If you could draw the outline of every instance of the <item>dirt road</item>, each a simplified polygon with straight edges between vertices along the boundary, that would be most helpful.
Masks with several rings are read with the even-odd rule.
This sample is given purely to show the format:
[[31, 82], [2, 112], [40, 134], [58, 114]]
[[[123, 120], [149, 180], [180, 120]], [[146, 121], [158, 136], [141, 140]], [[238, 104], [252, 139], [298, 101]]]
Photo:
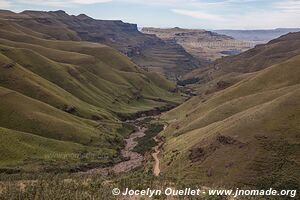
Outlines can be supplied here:
[[[160, 162], [158, 156], [159, 152], [160, 154], [159, 145], [158, 145], [154, 147], [154, 153], [152, 153], [152, 157], [154, 158], [154, 163], [153, 172], [154, 176], [159, 176], [160, 172]], [[154, 140], [159, 143], [161, 141], [157, 139], [157, 137], [154, 137]]]
[[[152, 154], [153, 159], [154, 157], [154, 161], [153, 172], [154, 176], [159, 176], [160, 172], [160, 161], [158, 157], [161, 148], [164, 143], [160, 137], [159, 136], [155, 136], [153, 139], [158, 143], [158, 145], [154, 147], [154, 152]], [[165, 125], [163, 130], [164, 130], [168, 127]]]

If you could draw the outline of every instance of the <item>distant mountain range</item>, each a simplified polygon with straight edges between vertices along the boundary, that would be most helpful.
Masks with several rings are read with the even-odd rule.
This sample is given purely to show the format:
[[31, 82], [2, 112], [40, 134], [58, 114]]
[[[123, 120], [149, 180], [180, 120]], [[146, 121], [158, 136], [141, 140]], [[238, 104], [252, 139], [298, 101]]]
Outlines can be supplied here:
[[214, 30], [214, 32], [227, 35], [239, 40], [251, 41], [255, 41], [264, 43], [281, 36], [291, 32], [299, 32], [300, 30], [300, 28], [276, 28], [278, 29], [260, 30]]

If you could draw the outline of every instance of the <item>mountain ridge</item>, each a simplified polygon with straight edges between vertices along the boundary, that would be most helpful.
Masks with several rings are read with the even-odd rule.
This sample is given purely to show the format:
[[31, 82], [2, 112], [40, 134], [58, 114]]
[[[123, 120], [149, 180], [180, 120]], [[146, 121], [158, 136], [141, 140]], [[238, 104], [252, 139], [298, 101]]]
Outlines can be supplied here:
[[85, 15], [69, 15], [63, 11], [24, 11], [20, 13], [7, 12], [3, 11], [0, 15], [3, 18], [8, 18], [24, 28], [29, 28], [33, 31], [38, 32], [45, 35], [44, 38], [52, 38], [60, 40], [68, 40], [79, 41], [81, 40], [93, 42], [103, 43], [116, 49], [128, 56], [136, 63], [145, 69], [167, 75], [171, 79], [176, 79], [176, 77], [184, 74], [193, 69], [200, 67], [201, 63], [196, 59], [185, 51], [181, 46], [175, 43], [162, 40], [155, 36], [144, 34], [139, 31], [136, 24], [125, 23], [119, 20], [96, 20]]

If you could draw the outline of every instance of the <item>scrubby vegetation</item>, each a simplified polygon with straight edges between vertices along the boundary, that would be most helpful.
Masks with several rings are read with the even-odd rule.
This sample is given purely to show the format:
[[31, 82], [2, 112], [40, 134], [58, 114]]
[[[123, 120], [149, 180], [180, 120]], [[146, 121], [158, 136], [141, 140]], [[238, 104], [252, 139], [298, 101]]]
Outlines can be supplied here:
[[[64, 199], [68, 200], [75, 199], [102, 199], [109, 200], [129, 198], [148, 199], [166, 199], [170, 200], [185, 199], [210, 200], [228, 200], [232, 198], [229, 196], [210, 196], [207, 194], [202, 194], [198, 196], [177, 196], [155, 195], [150, 198], [146, 196], [136, 196], [138, 197], [128, 196], [125, 197], [120, 195], [114, 196], [111, 191], [115, 188], [119, 188], [121, 192], [128, 188], [135, 190], [143, 190], [149, 188], [153, 190], [156, 189], [163, 190], [169, 187], [176, 189], [186, 189], [184, 188], [200, 189], [207, 192], [208, 189], [223, 189], [227, 187], [223, 186], [210, 188], [200, 185], [195, 182], [189, 182], [183, 181], [175, 177], [171, 178], [161, 177], [155, 177], [149, 174], [145, 174], [143, 170], [137, 170], [128, 174], [124, 174], [120, 176], [104, 177], [98, 174], [89, 175], [69, 174], [59, 174], [55, 175], [51, 174], [28, 175], [8, 176], [0, 176], [0, 199], [5, 199], [15, 200], [22, 199], [26, 200], [37, 199], [51, 200], [56, 199]], [[234, 199], [242, 200], [255, 199], [259, 200], [266, 197], [253, 197], [241, 196]], [[274, 200], [279, 199], [276, 197], [271, 196], [267, 199]], [[281, 199], [289, 199], [289, 197], [281, 197]]]
[[157, 142], [153, 139], [156, 135], [162, 131], [164, 126], [163, 124], [155, 123], [150, 123], [146, 126], [147, 130], [145, 132], [145, 136], [140, 138], [137, 140], [138, 144], [133, 150], [141, 154], [145, 154], [145, 152], [149, 152], [153, 147], [157, 145]]
[[198, 78], [192, 78], [188, 79], [182, 80], [177, 81], [177, 85], [184, 86], [191, 84], [194, 84], [200, 81], [200, 79]]

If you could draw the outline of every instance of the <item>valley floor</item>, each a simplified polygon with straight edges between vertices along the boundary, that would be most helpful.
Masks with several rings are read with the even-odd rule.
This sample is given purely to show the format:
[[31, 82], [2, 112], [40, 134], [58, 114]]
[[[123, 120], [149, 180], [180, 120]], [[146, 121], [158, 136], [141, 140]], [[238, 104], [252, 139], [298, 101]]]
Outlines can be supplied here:
[[[111, 187], [117, 184], [119, 188], [122, 186], [118, 185], [124, 181], [127, 183], [130, 182], [128, 186], [133, 186], [136, 176], [139, 176], [145, 177], [144, 185], [157, 180], [153, 177], [159, 176], [159, 171], [160, 173], [158, 155], [163, 144], [163, 140], [157, 135], [161, 131], [166, 128], [166, 125], [161, 125], [162, 122], [158, 119], [161, 114], [147, 117], [141, 117], [134, 120], [129, 120], [125, 122], [132, 125], [136, 128], [125, 140], [126, 145], [124, 147], [120, 152], [124, 160], [112, 166], [103, 168], [95, 168], [70, 174], [60, 173], [56, 175], [51, 173], [23, 174], [17, 174], [13, 175], [3, 174], [0, 175], [0, 198], [9, 199], [14, 199], [21, 196], [25, 199], [34, 197], [35, 198], [51, 199], [55, 196], [61, 198], [64, 194], [64, 190], [59, 190], [54, 196], [50, 194], [59, 187], [52, 185], [52, 181], [57, 182], [60, 187], [70, 190], [70, 187], [74, 184], [82, 184], [85, 188], [78, 194], [81, 199], [88, 188], [95, 184], [99, 184], [99, 192], [92, 193], [91, 196], [95, 195], [99, 197], [107, 199], [114, 198], [110, 193], [106, 193], [106, 190], [111, 190]], [[146, 147], [143, 142], [149, 143], [153, 143]], [[132, 181], [132, 183], [128, 177], [135, 177]], [[47, 191], [42, 185], [47, 184]], [[72, 199], [72, 195], [69, 195], [67, 199]], [[149, 174], [145, 173], [145, 170], [149, 170]], [[44, 194], [37, 194], [36, 192], [41, 192]], [[138, 147], [143, 149], [136, 148]]]

